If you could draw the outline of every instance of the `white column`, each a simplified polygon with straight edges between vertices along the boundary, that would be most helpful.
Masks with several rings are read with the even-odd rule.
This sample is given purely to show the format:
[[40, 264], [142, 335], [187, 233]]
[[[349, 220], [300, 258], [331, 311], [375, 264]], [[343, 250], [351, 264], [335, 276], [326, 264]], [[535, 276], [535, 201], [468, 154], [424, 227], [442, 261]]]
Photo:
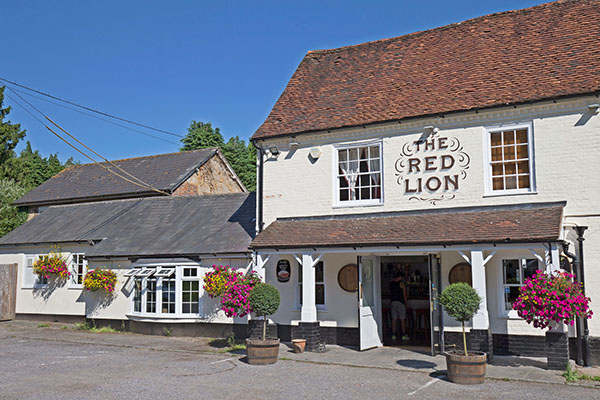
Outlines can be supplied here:
[[472, 328], [479, 330], [487, 330], [489, 327], [489, 320], [487, 308], [486, 274], [484, 264], [483, 250], [473, 250], [471, 253], [471, 259], [472, 279], [473, 287], [482, 299], [479, 310], [472, 320]]
[[559, 271], [561, 267], [560, 264], [560, 254], [557, 243], [551, 243], [550, 248], [551, 263], [550, 270], [553, 271]]
[[301, 319], [302, 322], [317, 322], [316, 296], [315, 289], [315, 274], [314, 261], [311, 255], [303, 254], [302, 257], [302, 296]]
[[266, 265], [270, 257], [271, 256], [266, 256], [258, 254], [256, 254], [255, 267], [254, 271], [255, 270], [257, 274], [261, 279], [262, 282], [266, 282]]

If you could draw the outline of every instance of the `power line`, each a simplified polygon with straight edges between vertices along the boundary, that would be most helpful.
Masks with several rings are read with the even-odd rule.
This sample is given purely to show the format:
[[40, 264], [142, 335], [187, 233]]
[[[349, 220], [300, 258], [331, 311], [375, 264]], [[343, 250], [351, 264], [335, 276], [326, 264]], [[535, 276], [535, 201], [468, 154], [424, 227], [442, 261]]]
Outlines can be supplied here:
[[142, 131], [119, 123], [111, 120], [94, 115], [90, 113], [79, 110], [73, 107], [68, 106], [48, 99], [37, 96], [34, 94], [22, 90], [9, 87], [12, 90], [20, 93], [34, 98], [75, 112], [103, 121], [122, 128], [127, 129], [140, 134], [157, 139], [170, 144], [178, 145], [180, 144]]
[[7, 94], [7, 97], [17, 104], [27, 112], [47, 129], [61, 140], [81, 154], [92, 161], [93, 163], [98, 165], [118, 177], [128, 182], [143, 188], [152, 190], [162, 194], [169, 195], [169, 193], [155, 188], [151, 185], [147, 183], [121, 168], [112, 162], [103, 157], [81, 142], [57, 124], [55, 123], [36, 107], [29, 102], [12, 89], [9, 87], [17, 96], [54, 125], [64, 132], [69, 136], [94, 154], [103, 159], [109, 164], [126, 174], [137, 180], [138, 182], [133, 181], [119, 174], [96, 160], [78, 148], [49, 127], [40, 119], [32, 113], [24, 106]]
[[93, 112], [111, 118], [116, 119], [138, 126], [165, 134], [171, 135], [176, 137], [183, 138], [184, 136], [176, 133], [164, 130], [140, 123], [107, 113], [85, 106], [58, 97], [35, 89], [30, 88], [26, 86], [13, 81], [8, 80], [4, 78], [0, 77], [0, 81], [4, 81], [5, 82], [22, 88], [59, 101]]

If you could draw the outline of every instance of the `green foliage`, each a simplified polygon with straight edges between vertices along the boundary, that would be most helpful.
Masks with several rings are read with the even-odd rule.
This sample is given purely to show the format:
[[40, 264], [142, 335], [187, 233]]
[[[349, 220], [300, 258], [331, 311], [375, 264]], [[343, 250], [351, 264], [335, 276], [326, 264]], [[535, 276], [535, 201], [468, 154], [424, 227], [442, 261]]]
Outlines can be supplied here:
[[280, 303], [280, 295], [278, 290], [272, 285], [264, 283], [259, 283], [250, 291], [249, 298], [249, 303], [254, 313], [259, 316], [267, 316], [275, 313], [279, 307]]
[[4, 92], [5, 87], [0, 87], [0, 169], [1, 169], [0, 173], [3, 177], [6, 167], [6, 162], [15, 156], [14, 150], [20, 140], [25, 136], [26, 132], [20, 128], [20, 124], [16, 124], [4, 119], [10, 114], [11, 107], [3, 108]]
[[27, 217], [27, 213], [23, 211], [19, 211], [17, 207], [12, 206], [11, 203], [25, 194], [25, 189], [12, 180], [0, 178], [0, 237], [1, 237], [26, 221]]
[[440, 303], [448, 314], [450, 316], [458, 321], [463, 322], [470, 320], [478, 310], [482, 300], [476, 291], [469, 285], [462, 282], [452, 284], [444, 289], [439, 299]]
[[207, 123], [192, 121], [185, 137], [181, 140], [183, 145], [179, 150], [186, 151], [207, 148], [219, 148], [242, 182], [249, 191], [254, 191], [256, 187], [256, 150], [250, 142], [247, 146], [245, 141], [237, 136], [230, 138], [226, 143], [219, 128], [213, 128], [211, 123]]

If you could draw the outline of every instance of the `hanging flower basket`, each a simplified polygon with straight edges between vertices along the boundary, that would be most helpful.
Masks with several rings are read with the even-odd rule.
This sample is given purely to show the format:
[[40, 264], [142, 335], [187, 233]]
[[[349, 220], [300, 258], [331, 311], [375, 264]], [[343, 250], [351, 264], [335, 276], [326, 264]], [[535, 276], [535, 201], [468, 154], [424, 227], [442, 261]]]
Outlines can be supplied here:
[[261, 280], [256, 271], [251, 271], [246, 275], [228, 266], [221, 266], [213, 265], [213, 270], [207, 273], [204, 277], [204, 290], [208, 293], [211, 298], [222, 297], [221, 302], [221, 308], [227, 317], [243, 317], [252, 311], [249, 302], [249, 293]]
[[97, 268], [86, 273], [83, 283], [83, 286], [86, 290], [91, 291], [96, 291], [100, 289], [104, 290], [108, 293], [114, 292], [116, 286], [117, 280], [117, 275], [112, 271], [107, 269]]
[[45, 278], [49, 278], [52, 276], [62, 279], [66, 279], [71, 275], [68, 269], [65, 258], [59, 254], [51, 253], [51, 254], [42, 256], [35, 261], [33, 267], [34, 273]]
[[238, 272], [232, 269], [228, 266], [221, 266], [213, 265], [213, 270], [207, 273], [204, 277], [204, 290], [211, 298], [220, 297], [224, 295], [228, 287], [236, 283], [240, 279], [241, 273]]
[[526, 280], [520, 290], [520, 295], [512, 305], [522, 319], [535, 327], [543, 329], [547, 327], [551, 330], [554, 323], [572, 326], [578, 317], [590, 319], [593, 314], [589, 307], [590, 298], [585, 296], [579, 283], [573, 281], [574, 275], [564, 272], [547, 273], [539, 270], [531, 277]]

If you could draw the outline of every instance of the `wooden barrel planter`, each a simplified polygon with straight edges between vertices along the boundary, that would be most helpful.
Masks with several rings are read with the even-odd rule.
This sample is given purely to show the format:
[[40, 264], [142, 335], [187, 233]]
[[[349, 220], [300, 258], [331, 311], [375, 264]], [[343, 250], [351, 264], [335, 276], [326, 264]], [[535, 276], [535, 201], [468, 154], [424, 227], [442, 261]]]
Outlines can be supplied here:
[[246, 346], [248, 363], [254, 365], [267, 365], [276, 363], [278, 359], [280, 340], [278, 339], [268, 339], [264, 341], [259, 339], [246, 339]]
[[469, 352], [469, 356], [465, 356], [464, 353], [456, 352], [445, 352], [447, 366], [448, 378], [451, 382], [461, 384], [479, 384], [483, 383], [485, 379], [486, 370], [487, 354], [480, 352]]

